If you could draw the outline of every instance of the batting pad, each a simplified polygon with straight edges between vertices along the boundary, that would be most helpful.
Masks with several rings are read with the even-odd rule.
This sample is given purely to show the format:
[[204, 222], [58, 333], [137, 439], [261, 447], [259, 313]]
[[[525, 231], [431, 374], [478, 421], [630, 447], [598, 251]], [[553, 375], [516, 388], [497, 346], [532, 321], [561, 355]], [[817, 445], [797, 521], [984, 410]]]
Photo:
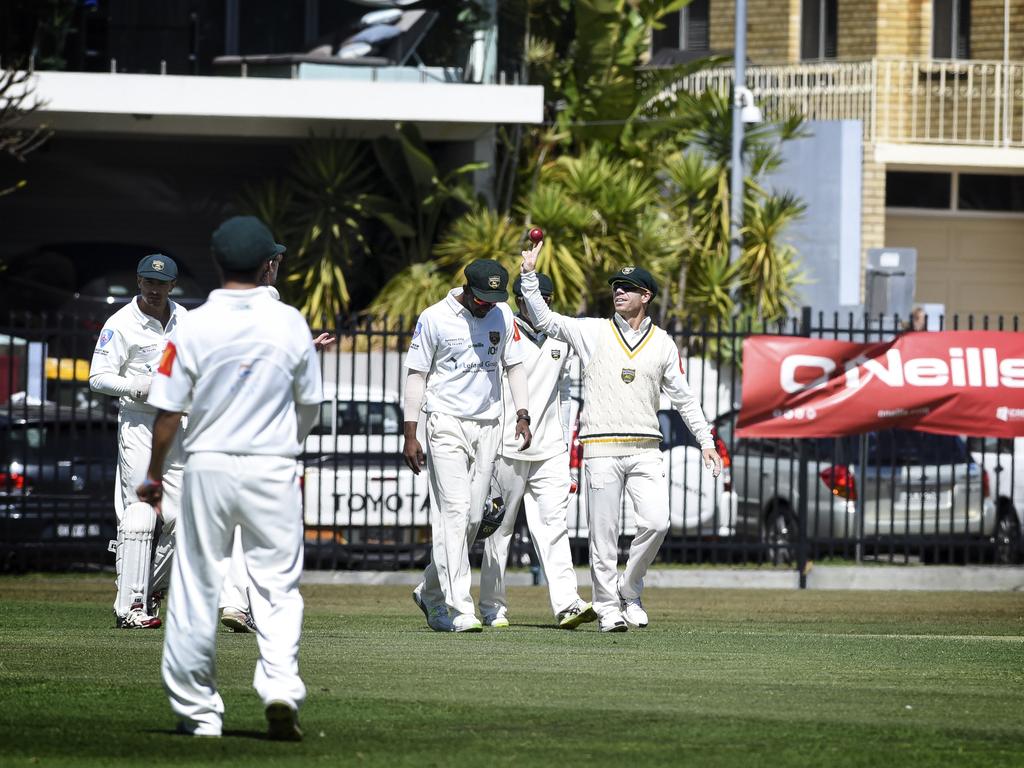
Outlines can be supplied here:
[[134, 602], [140, 601], [144, 607], [148, 604], [153, 538], [156, 522], [156, 514], [149, 504], [138, 502], [126, 506], [121, 519], [121, 542], [119, 546], [121, 566], [117, 579], [117, 594], [115, 609], [119, 616], [125, 616]]

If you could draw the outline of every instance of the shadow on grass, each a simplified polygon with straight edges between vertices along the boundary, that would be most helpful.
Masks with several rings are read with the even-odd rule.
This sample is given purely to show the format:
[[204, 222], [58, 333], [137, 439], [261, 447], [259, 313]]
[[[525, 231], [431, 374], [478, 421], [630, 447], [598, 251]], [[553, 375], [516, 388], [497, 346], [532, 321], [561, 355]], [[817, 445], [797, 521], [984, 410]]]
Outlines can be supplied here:
[[[165, 735], [175, 737], [180, 737], [181, 741], [192, 739], [199, 741], [213, 740], [219, 737], [199, 736], [194, 736], [180, 732], [175, 728], [150, 728], [141, 730], [144, 734]], [[221, 738], [231, 737], [256, 740], [261, 741], [271, 741], [265, 731], [233, 729], [223, 730]]]

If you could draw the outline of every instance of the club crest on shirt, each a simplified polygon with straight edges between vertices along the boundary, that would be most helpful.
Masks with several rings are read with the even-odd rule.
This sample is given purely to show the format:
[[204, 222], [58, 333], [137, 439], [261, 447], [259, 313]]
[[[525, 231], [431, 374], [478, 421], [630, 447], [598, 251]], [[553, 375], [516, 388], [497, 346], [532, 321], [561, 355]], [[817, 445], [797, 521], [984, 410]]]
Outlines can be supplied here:
[[98, 346], [102, 348], [111, 340], [113, 335], [113, 331], [109, 329], [103, 329], [99, 335]]
[[561, 350], [555, 349], [551, 349], [550, 354], [552, 359], [556, 360], [560, 359], [561, 355]]
[[636, 369], [631, 369], [625, 368], [621, 370], [621, 377], [624, 382], [628, 384], [633, 382], [636, 374]]
[[492, 345], [497, 345], [500, 341], [501, 335], [500, 337], [500, 332], [491, 331], [493, 332], [489, 332], [489, 340]]

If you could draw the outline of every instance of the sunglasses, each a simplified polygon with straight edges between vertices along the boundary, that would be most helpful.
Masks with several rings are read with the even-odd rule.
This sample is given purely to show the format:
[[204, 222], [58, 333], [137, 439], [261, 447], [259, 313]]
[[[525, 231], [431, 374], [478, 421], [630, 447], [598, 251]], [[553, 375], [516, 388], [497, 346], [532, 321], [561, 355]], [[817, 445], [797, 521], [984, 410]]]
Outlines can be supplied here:
[[622, 282], [616, 282], [611, 285], [613, 292], [619, 290], [626, 292], [642, 293], [645, 289], [639, 286], [630, 283]]

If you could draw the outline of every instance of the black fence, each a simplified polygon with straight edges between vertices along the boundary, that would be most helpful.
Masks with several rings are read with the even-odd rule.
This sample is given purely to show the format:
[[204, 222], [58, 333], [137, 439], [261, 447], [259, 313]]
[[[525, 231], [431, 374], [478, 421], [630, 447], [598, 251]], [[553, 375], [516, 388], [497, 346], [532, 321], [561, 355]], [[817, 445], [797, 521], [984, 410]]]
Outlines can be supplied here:
[[[659, 413], [669, 487], [670, 529], [660, 556], [665, 563], [747, 564], [806, 572], [809, 560], [1012, 564], [1021, 561], [1020, 508], [1024, 485], [1024, 461], [1016, 460], [1023, 441], [943, 436], [895, 430], [831, 439], [739, 439], [734, 430], [741, 388], [740, 357], [742, 339], [756, 332], [865, 342], [889, 338], [904, 329], [900, 318], [812, 315], [806, 310], [799, 319], [769, 328], [668, 325], [684, 354], [688, 377], [714, 424], [718, 448], [728, 465], [717, 481], [703, 468], [699, 449], [677, 413], [666, 406]], [[104, 317], [16, 315], [0, 328], [0, 569], [110, 569], [114, 562], [106, 544], [115, 536], [116, 401], [88, 390], [88, 367]], [[409, 323], [361, 320], [339, 325], [337, 346], [322, 357], [326, 401], [302, 456], [307, 568], [323, 569], [392, 569], [421, 567], [430, 556], [429, 494], [426, 474], [414, 475], [401, 462], [403, 360], [410, 338]], [[587, 559], [586, 487], [581, 487], [567, 511], [573, 557], [582, 565]], [[939, 318], [939, 328], [1019, 331], [1017, 319]], [[521, 514], [512, 547], [512, 565], [532, 566], [537, 562]], [[622, 504], [622, 550], [625, 554], [636, 523], [629, 497]], [[575, 445], [565, 460], [579, 463]]]

